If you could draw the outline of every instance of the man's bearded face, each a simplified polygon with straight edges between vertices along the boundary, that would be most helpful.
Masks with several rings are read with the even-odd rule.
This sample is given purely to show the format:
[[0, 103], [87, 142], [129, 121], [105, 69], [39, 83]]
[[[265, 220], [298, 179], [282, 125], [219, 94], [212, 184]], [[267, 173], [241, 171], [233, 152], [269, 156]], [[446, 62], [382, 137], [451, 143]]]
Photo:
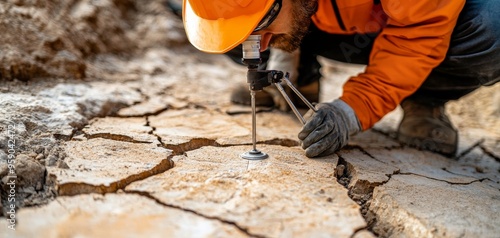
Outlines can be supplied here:
[[290, 52], [292, 52], [300, 47], [300, 44], [303, 38], [308, 32], [309, 25], [311, 24], [311, 18], [317, 10], [317, 0], [291, 0], [292, 4], [292, 14], [291, 19], [292, 29], [289, 33], [283, 34], [273, 35], [273, 36], [270, 42], [270, 46], [277, 48]]

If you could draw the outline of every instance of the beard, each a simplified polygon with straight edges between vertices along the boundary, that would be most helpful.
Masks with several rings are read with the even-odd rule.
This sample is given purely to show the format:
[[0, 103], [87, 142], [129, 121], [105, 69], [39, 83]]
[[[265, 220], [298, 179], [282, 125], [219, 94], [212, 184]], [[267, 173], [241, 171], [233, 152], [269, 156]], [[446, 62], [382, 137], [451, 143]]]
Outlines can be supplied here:
[[292, 0], [292, 28], [290, 32], [285, 34], [281, 34], [273, 35], [270, 42], [271, 46], [291, 53], [300, 47], [301, 42], [305, 35], [308, 33], [311, 22], [311, 17], [316, 13], [318, 4], [318, 0]]

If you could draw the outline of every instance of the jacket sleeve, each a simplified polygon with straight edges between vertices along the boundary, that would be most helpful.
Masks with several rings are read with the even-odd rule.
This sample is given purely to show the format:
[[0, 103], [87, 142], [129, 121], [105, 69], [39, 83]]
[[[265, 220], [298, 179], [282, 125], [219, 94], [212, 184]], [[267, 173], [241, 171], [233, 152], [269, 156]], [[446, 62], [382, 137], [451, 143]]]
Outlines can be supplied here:
[[416, 91], [425, 80], [433, 68], [437, 67], [443, 60], [449, 47], [450, 38], [460, 12], [466, 0], [382, 0], [381, 4], [388, 17], [387, 24], [375, 40], [367, 68], [364, 73], [350, 79], [344, 86], [344, 92], [341, 99], [353, 108], [364, 130], [369, 129], [386, 114], [394, 109], [402, 100]]

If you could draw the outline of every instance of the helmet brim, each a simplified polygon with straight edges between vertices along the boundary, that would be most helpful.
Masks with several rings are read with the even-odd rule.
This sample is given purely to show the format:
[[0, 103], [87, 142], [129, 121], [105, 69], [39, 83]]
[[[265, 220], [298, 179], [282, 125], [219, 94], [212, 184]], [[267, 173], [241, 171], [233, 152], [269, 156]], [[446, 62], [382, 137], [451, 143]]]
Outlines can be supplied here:
[[266, 6], [260, 11], [247, 15], [243, 15], [227, 19], [208, 20], [200, 17], [193, 11], [193, 9], [187, 0], [185, 0], [183, 4], [183, 21], [185, 30], [188, 38], [192, 45], [203, 52], [212, 53], [224, 53], [244, 42], [257, 26], [257, 25], [271, 7], [274, 1], [267, 1]]

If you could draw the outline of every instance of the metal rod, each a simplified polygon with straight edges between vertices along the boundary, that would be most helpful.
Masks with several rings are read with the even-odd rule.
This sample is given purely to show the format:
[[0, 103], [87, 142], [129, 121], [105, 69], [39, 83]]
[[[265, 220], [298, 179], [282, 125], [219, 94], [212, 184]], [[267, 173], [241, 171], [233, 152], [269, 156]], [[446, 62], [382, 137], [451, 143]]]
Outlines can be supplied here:
[[274, 83], [274, 84], [278, 89], [289, 105], [296, 116], [300, 121], [303, 124], [301, 125], [305, 125], [306, 121], [305, 120], [302, 116], [298, 110], [294, 105], [291, 100], [286, 93], [280, 83]]
[[284, 78], [284, 79], [286, 83], [296, 94], [309, 108], [315, 112], [317, 112], [317, 110], [314, 105], [313, 105], [300, 93], [298, 89], [294, 87], [294, 86], [290, 81], [288, 78], [288, 73], [287, 73]]
[[255, 97], [256, 92], [252, 90], [250, 91], [251, 97], [252, 117], [252, 136], [253, 150], [256, 151], [256, 114]]
[[255, 91], [251, 90], [250, 91], [251, 96], [252, 116], [252, 139], [253, 149], [240, 155], [241, 158], [249, 160], [262, 160], [268, 158], [268, 155], [256, 149], [256, 117], [255, 96]]

